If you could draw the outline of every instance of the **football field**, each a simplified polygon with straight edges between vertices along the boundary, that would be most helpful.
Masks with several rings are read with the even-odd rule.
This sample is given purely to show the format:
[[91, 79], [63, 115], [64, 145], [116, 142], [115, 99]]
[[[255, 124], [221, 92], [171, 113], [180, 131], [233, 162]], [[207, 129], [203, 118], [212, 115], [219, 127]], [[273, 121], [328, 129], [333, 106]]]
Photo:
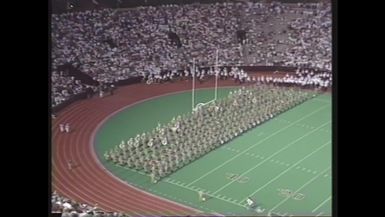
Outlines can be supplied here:
[[[265, 216], [269, 214], [285, 216], [331, 216], [331, 208], [332, 181], [331, 172], [331, 94], [324, 94], [308, 100], [301, 104], [277, 116], [198, 159], [155, 184], [151, 183], [149, 177], [128, 168], [117, 166], [104, 160], [103, 156], [104, 152], [119, 144], [123, 140], [133, 137], [137, 134], [149, 131], [156, 127], [158, 123], [167, 123], [176, 115], [191, 112], [191, 92], [183, 92], [156, 98], [128, 107], [105, 122], [98, 131], [95, 140], [95, 149], [102, 164], [116, 176], [129, 183], [146, 191], [188, 206], [201, 210], [204, 214], [243, 215]], [[210, 101], [214, 96], [213, 90], [197, 90], [195, 94], [197, 98], [196, 103]], [[253, 198], [262, 212], [257, 212], [248, 208], [246, 201], [247, 197]], [[219, 98], [227, 95], [231, 88], [222, 88], [217, 91]], [[199, 200], [198, 191], [203, 191], [207, 196], [207, 200], [203, 202]], [[172, 215], [176, 213], [167, 213]]]

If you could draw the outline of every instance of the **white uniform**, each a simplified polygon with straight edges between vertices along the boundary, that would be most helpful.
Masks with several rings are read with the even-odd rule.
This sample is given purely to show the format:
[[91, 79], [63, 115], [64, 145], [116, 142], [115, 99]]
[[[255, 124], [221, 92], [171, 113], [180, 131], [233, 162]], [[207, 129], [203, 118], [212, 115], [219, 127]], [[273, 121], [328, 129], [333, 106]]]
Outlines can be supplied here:
[[259, 207], [256, 209], [257, 213], [261, 213], [264, 212], [265, 209], [263, 209]]
[[68, 123], [65, 125], [65, 132], [68, 133], [69, 133], [70, 129], [70, 127]]
[[59, 124], [60, 132], [64, 132], [65, 131], [64, 124]]
[[164, 144], [164, 146], [167, 145], [167, 139], [168, 138], [164, 137], [161, 142], [163, 146]]
[[71, 170], [72, 170], [73, 166], [73, 162], [71, 160], [69, 161], [68, 162], [68, 169]]
[[251, 208], [254, 204], [254, 201], [249, 198], [247, 199], [247, 203]]
[[151, 147], [153, 146], [153, 139], [150, 139], [148, 143], [148, 146]]

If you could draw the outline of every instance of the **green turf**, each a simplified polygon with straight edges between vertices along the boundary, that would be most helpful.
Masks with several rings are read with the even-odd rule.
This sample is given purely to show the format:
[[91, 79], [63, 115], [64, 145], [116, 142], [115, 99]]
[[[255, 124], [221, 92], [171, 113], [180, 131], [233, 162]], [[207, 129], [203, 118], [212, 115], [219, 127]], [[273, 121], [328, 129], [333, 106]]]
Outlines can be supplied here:
[[[100, 161], [116, 176], [136, 186], [158, 195], [201, 210], [206, 213], [219, 213], [229, 215], [257, 215], [255, 211], [247, 210], [245, 199], [249, 196], [253, 197], [261, 207], [265, 209], [264, 215], [273, 208], [272, 212], [283, 214], [300, 215], [331, 215], [331, 148], [331, 96], [325, 94], [309, 100], [302, 104], [278, 116], [204, 156], [174, 173], [156, 184], [150, 183], [149, 177], [105, 161], [102, 156], [104, 152], [119, 144], [121, 140], [152, 129], [159, 123], [165, 123], [171, 120], [175, 115], [191, 112], [191, 92], [165, 96], [144, 102], [128, 108], [109, 119], [100, 129], [96, 136], [95, 145]], [[198, 90], [196, 94], [196, 103], [210, 100], [213, 96], [213, 90]], [[211, 198], [205, 202], [199, 202], [197, 191], [204, 190]], [[292, 195], [288, 198], [281, 195], [279, 189], [288, 189], [292, 191]], [[224, 97], [232, 89], [220, 89], [217, 97]], [[229, 173], [236, 174], [240, 177], [238, 181], [227, 179]]]

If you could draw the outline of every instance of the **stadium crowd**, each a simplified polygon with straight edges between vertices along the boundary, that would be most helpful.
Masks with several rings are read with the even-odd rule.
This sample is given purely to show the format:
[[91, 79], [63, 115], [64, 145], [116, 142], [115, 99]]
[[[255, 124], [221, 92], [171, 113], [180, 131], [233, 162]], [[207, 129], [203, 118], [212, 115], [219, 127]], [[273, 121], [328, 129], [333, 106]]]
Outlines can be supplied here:
[[105, 212], [98, 208], [96, 203], [93, 207], [87, 204], [79, 203], [59, 195], [55, 190], [52, 194], [51, 199], [51, 209], [53, 213], [62, 213], [61, 217], [127, 217], [129, 216], [121, 213], [113, 212]]
[[278, 85], [281, 86], [299, 86], [303, 88], [315, 88], [325, 90], [330, 87], [332, 80], [331, 74], [327, 72], [316, 72], [313, 70], [306, 69], [304, 70], [297, 69], [294, 75], [288, 73], [283, 77], [261, 76], [256, 79], [258, 83]]
[[[85, 91], [86, 86], [75, 80], [62, 75], [57, 69], [63, 64], [71, 63], [100, 83], [110, 83], [140, 75], [146, 78], [164, 76], [162, 72], [167, 71], [174, 72], [178, 69], [182, 71], [191, 67], [194, 57], [198, 67], [213, 67], [216, 61], [216, 51], [219, 50], [219, 65], [225, 66], [240, 65], [279, 65], [318, 69], [330, 74], [331, 68], [331, 5], [326, 3], [310, 4], [253, 3], [229, 3], [149, 6], [118, 10], [107, 9], [57, 14], [52, 14], [52, 76], [52, 104], [56, 105], [66, 100], [72, 95]], [[247, 37], [241, 41], [236, 36], [237, 30], [245, 30]]]
[[80, 80], [75, 80], [74, 76], [70, 76], [72, 77], [60, 75], [63, 74], [56, 71], [53, 71], [51, 76], [52, 92], [51, 97], [52, 101], [52, 105], [55, 106], [67, 100], [73, 95], [75, 95], [84, 92], [88, 86], [89, 85], [82, 84]]

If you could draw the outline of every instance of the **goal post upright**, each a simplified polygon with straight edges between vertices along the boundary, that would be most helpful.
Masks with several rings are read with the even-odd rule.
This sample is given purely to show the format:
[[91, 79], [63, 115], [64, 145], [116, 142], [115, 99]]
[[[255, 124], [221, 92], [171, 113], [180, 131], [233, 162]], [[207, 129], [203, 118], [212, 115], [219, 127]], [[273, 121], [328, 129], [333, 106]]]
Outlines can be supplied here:
[[217, 99], [217, 87], [219, 70], [218, 65], [218, 52], [219, 52], [217, 48], [216, 53], [216, 64], [214, 65], [216, 65], [215, 69], [216, 67], [215, 72], [216, 70], [215, 75], [215, 94], [214, 101], [218, 100]]
[[192, 74], [192, 111], [194, 111], [195, 103], [195, 58], [193, 58]]
[[196, 69], [195, 58], [193, 58], [192, 71], [192, 112], [194, 112], [197, 108], [197, 107], [211, 103], [216, 101], [217, 99], [218, 84], [219, 70], [219, 66], [218, 62], [219, 56], [219, 49], [217, 49], [216, 52], [216, 58], [214, 68], [215, 66], [215, 81], [214, 94], [214, 98], [206, 102], [198, 103], [196, 106], [195, 99], [195, 85]]

